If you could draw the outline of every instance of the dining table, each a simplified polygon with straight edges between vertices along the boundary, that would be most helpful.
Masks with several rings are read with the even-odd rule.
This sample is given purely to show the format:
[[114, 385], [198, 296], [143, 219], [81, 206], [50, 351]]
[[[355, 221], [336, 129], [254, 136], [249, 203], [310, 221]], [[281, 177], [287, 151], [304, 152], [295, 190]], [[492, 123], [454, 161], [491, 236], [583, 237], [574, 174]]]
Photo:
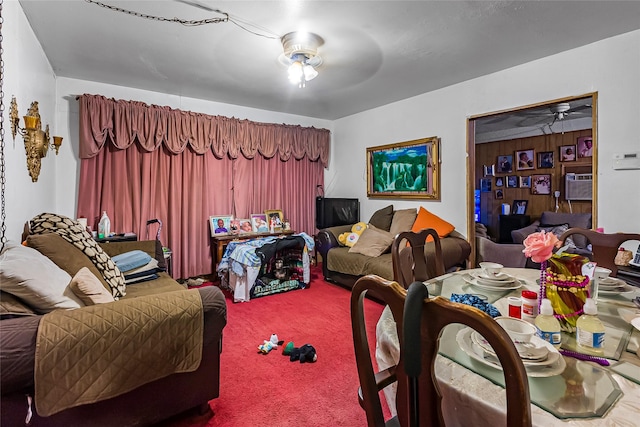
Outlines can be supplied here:
[[[553, 364], [540, 367], [526, 365], [532, 406], [532, 425], [537, 426], [640, 426], [640, 332], [631, 325], [631, 319], [640, 316], [640, 310], [631, 300], [640, 295], [640, 288], [627, 285], [619, 292], [600, 292], [597, 299], [598, 315], [605, 326], [605, 347], [597, 352], [591, 352], [577, 345], [574, 334], [562, 332], [562, 349], [593, 356], [608, 366], [561, 354]], [[443, 415], [447, 426], [484, 426], [506, 425], [506, 393], [504, 387], [504, 376], [500, 366], [489, 363], [471, 352], [465, 325], [453, 324], [444, 328], [439, 341], [439, 353], [436, 359], [435, 371], [442, 400]], [[523, 289], [539, 292], [540, 270], [523, 268], [505, 268], [501, 271], [515, 278], [513, 284], [504, 288], [495, 286], [484, 286], [475, 280], [481, 270], [477, 269], [461, 270], [425, 281], [430, 297], [443, 297], [451, 299], [452, 295], [474, 295], [498, 309], [503, 316], [508, 314], [507, 297], [520, 296]], [[396, 365], [400, 356], [396, 325], [390, 310], [386, 306], [376, 326], [376, 361], [380, 370]], [[395, 383], [383, 390], [391, 413], [395, 415]]]

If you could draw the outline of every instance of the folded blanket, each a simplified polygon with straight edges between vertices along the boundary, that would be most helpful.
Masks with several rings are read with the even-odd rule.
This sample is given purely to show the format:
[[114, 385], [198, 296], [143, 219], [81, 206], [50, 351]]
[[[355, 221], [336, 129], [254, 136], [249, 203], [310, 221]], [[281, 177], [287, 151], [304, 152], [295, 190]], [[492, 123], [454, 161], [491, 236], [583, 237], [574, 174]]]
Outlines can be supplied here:
[[156, 278], [160, 277], [156, 274], [154, 273], [148, 274], [150, 273], [144, 273], [141, 276], [128, 279], [125, 280], [125, 283], [128, 285], [145, 281], [158, 279]]
[[158, 261], [153, 257], [148, 263], [144, 265], [134, 269], [126, 271], [125, 275], [125, 279], [129, 278], [131, 275], [136, 274], [143, 272], [152, 272], [163, 271], [159, 266]]
[[201, 297], [197, 290], [183, 290], [120, 300], [116, 302], [85, 307], [74, 310], [57, 310], [42, 317], [37, 333], [35, 359], [35, 399], [37, 412], [41, 416], [46, 417], [68, 408], [100, 401], [120, 395], [147, 383], [174, 373], [195, 371], [200, 364], [202, 354], [203, 326], [203, 311]]
[[145, 265], [151, 261], [151, 256], [145, 252], [138, 250], [134, 250], [117, 255], [112, 257], [112, 260], [116, 265], [121, 272], [127, 272]]

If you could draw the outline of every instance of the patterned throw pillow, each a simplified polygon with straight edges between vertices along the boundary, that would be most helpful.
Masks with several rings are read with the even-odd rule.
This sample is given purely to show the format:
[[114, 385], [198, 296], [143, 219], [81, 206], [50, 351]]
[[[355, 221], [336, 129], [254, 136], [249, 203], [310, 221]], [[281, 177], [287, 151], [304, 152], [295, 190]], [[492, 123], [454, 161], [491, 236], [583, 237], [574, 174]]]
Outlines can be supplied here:
[[[553, 233], [556, 237], [560, 238], [562, 234], [570, 228], [568, 224], [550, 224], [552, 225], [545, 224], [541, 224], [537, 227], [536, 231], [544, 231], [548, 233]], [[571, 248], [577, 248], [571, 237], [568, 237], [566, 240], [565, 245], [567, 245]]]
[[55, 233], [61, 236], [65, 240], [71, 243], [79, 249], [91, 260], [103, 277], [110, 289], [112, 295], [116, 300], [124, 296], [126, 292], [125, 278], [113, 261], [102, 249], [93, 238], [80, 223], [65, 216], [48, 213], [43, 213], [33, 218], [30, 222], [30, 234], [36, 234]]

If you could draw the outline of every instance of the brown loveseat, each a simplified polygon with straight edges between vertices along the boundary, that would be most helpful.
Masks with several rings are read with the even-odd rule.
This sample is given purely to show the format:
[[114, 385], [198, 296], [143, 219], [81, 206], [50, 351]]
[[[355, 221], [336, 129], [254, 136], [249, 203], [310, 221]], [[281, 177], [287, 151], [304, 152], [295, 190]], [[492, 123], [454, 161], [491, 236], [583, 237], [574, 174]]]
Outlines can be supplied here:
[[[36, 340], [45, 316], [39, 313], [11, 294], [0, 292], [1, 310], [0, 331], [1, 411], [0, 426], [24, 426], [29, 411], [33, 411], [29, 426], [144, 426], [153, 424], [194, 407], [202, 413], [209, 411], [208, 401], [219, 396], [220, 358], [222, 347], [222, 331], [226, 324], [226, 301], [221, 291], [215, 287], [206, 287], [195, 290], [188, 290], [165, 273], [159, 272], [158, 279], [127, 285], [126, 295], [118, 301], [81, 307], [71, 310], [62, 310], [67, 315], [80, 320], [89, 310], [107, 318], [125, 303], [133, 307], [156, 302], [160, 296], [170, 305], [183, 297], [185, 293], [198, 293], [202, 303], [202, 332], [201, 351], [191, 352], [201, 354], [201, 358], [195, 357], [194, 370], [169, 374], [107, 399], [68, 408], [48, 416], [40, 416], [36, 410], [37, 402], [29, 403], [36, 395]], [[138, 249], [155, 256], [159, 241], [140, 241], [101, 244], [107, 254], [112, 255]], [[135, 328], [153, 328], [162, 321], [169, 323], [173, 322], [174, 317], [160, 319], [151, 316], [140, 320], [140, 325]], [[102, 333], [101, 339], [107, 342], [105, 352], [110, 348], [110, 340], [116, 341], [127, 334], [121, 334], [107, 339]], [[113, 321], [128, 324], [137, 324], [135, 319], [117, 318]], [[71, 365], [81, 362], [73, 358], [61, 361], [61, 365]], [[166, 334], [169, 342], [178, 341], [176, 334]], [[127, 367], [134, 373], [142, 366]], [[80, 351], [76, 359], [82, 358], [85, 351]], [[138, 360], [129, 360], [133, 364], [140, 364]], [[133, 347], [141, 347], [142, 343], [137, 343]], [[154, 342], [146, 345], [156, 346]]]
[[[352, 252], [349, 247], [343, 246], [338, 242], [338, 236], [342, 233], [351, 230], [352, 225], [346, 225], [321, 229], [317, 236], [317, 245], [316, 249], [322, 257], [322, 267], [325, 280], [350, 288], [354, 285], [358, 278], [368, 274], [374, 274], [389, 280], [394, 280], [390, 249], [378, 256], [374, 257]], [[447, 236], [440, 239], [446, 271], [466, 268], [466, 262], [471, 251], [471, 247], [467, 240], [453, 229]], [[403, 231], [410, 231], [414, 222], [409, 218], [402, 225], [400, 221], [393, 221], [401, 214], [406, 214], [409, 210], [394, 211], [391, 206], [375, 212], [369, 221], [369, 225], [388, 231], [393, 235]], [[428, 271], [430, 276], [435, 276], [435, 267], [433, 261], [435, 249], [433, 242], [427, 242], [425, 249]], [[409, 257], [410, 249], [401, 251], [401, 257]], [[381, 216], [390, 216], [386, 221]], [[386, 215], [381, 214], [386, 209]], [[413, 213], [414, 221], [417, 215]]]

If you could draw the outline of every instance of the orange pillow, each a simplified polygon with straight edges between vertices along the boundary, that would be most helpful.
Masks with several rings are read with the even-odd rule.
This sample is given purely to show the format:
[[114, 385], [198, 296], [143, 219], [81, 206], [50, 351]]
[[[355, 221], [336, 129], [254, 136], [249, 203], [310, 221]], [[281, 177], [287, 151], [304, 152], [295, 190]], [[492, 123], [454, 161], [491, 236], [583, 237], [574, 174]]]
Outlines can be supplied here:
[[[451, 224], [434, 214], [421, 207], [419, 208], [418, 214], [412, 228], [412, 232], [418, 232], [426, 228], [433, 228], [437, 232], [439, 237], [443, 238], [449, 235], [453, 231], [455, 227]], [[428, 236], [427, 241], [431, 241], [434, 239], [430, 236]]]

